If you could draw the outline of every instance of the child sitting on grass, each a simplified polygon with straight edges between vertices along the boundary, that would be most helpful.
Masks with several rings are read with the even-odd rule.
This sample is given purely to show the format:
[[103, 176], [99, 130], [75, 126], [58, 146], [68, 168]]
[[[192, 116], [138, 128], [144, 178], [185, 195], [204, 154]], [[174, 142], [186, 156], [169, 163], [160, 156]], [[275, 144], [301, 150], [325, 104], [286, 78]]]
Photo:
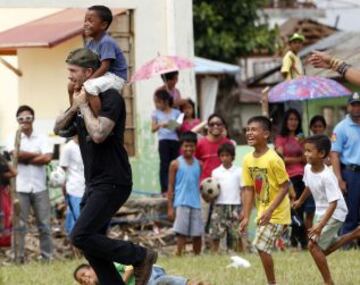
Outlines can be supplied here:
[[[176, 255], [180, 256], [185, 248], [187, 237], [191, 237], [193, 242], [193, 252], [197, 255], [201, 253], [201, 237], [204, 229], [202, 220], [199, 184], [201, 171], [201, 167], [199, 161], [194, 157], [197, 143], [197, 134], [190, 132], [186, 132], [181, 137], [181, 146], [182, 154], [177, 159], [172, 161], [170, 165], [169, 174], [168, 201], [168, 216], [171, 221], [175, 219], [173, 227], [177, 237], [177, 250]], [[174, 208], [177, 210], [175, 214]]]
[[250, 117], [246, 131], [246, 137], [248, 145], [254, 147], [254, 152], [245, 155], [242, 169], [243, 177], [243, 218], [240, 224], [240, 232], [246, 232], [254, 200], [256, 197], [257, 215], [257, 224], [256, 235], [253, 244], [259, 254], [267, 279], [268, 284], [276, 284], [273, 260], [271, 254], [275, 242], [281, 235], [290, 223], [290, 206], [288, 194], [289, 180], [284, 163], [280, 156], [272, 149], [267, 146], [268, 141], [271, 135], [271, 121], [267, 118], [262, 116]]
[[309, 241], [308, 248], [323, 278], [325, 284], [329, 285], [334, 283], [331, 276], [329, 268], [327, 263], [325, 251], [335, 242], [338, 232], [342, 226], [348, 212], [347, 207], [335, 175], [332, 170], [325, 165], [324, 158], [328, 156], [331, 148], [331, 143], [328, 137], [324, 135], [316, 135], [306, 139], [305, 144], [305, 156], [308, 163], [305, 168], [304, 177], [304, 181], [306, 188], [298, 200], [294, 202], [293, 207], [298, 209], [311, 193], [314, 198], [316, 206], [316, 221], [312, 228], [309, 229]]
[[220, 146], [218, 150], [218, 155], [222, 164], [212, 171], [212, 177], [219, 183], [221, 191], [219, 195], [215, 201], [215, 205], [211, 216], [209, 232], [212, 240], [212, 252], [218, 252], [221, 238], [226, 235], [228, 248], [235, 250], [242, 248], [242, 245], [238, 230], [241, 210], [241, 170], [242, 169], [232, 164], [235, 158], [235, 148], [233, 144], [229, 143], [225, 143]]

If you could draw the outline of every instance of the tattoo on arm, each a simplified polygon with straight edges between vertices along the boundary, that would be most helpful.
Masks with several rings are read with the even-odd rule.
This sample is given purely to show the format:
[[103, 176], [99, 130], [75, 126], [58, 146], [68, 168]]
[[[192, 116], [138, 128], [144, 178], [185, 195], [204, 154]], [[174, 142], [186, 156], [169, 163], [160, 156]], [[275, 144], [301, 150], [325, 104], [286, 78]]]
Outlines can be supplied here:
[[59, 131], [67, 127], [71, 122], [76, 114], [77, 110], [78, 109], [74, 106], [71, 106], [67, 111], [57, 117], [56, 120], [54, 128], [54, 133], [58, 135]]
[[115, 125], [114, 121], [108, 118], [104, 117], [95, 117], [88, 104], [83, 104], [80, 106], [80, 110], [84, 118], [86, 128], [90, 136], [95, 143], [102, 143], [109, 135], [112, 131]]

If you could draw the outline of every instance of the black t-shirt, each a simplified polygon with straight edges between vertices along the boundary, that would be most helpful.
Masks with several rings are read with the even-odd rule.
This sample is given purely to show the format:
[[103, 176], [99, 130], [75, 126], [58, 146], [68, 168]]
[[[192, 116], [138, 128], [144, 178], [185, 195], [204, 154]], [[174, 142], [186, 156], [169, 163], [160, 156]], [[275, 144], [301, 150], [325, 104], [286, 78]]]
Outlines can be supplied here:
[[132, 175], [127, 153], [123, 145], [124, 137], [126, 114], [126, 110], [125, 103], [121, 95], [115, 89], [111, 89], [99, 94], [102, 106], [99, 116], [108, 118], [115, 122], [115, 125], [112, 132], [104, 142], [98, 144], [94, 143], [88, 134], [81, 114], [78, 115], [76, 119], [79, 138], [79, 143], [84, 165], [85, 179], [86, 185], [91, 186], [102, 184], [113, 184], [127, 186], [132, 186]]

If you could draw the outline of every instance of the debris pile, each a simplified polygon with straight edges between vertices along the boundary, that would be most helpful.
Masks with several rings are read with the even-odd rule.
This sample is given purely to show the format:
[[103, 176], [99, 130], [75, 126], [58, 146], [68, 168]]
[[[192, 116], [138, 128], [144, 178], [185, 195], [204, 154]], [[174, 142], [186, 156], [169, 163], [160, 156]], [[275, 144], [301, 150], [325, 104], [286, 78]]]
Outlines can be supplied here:
[[[111, 221], [108, 236], [112, 238], [127, 240], [148, 247], [156, 249], [166, 255], [174, 252], [175, 240], [175, 235], [171, 228], [172, 223], [167, 220], [167, 198], [137, 198], [128, 200], [123, 207], [121, 207]], [[59, 260], [63, 260], [81, 255], [71, 246], [64, 229], [64, 225], [65, 208], [63, 203], [56, 206], [56, 218], [53, 218], [52, 227], [54, 250], [54, 259]], [[37, 231], [35, 220], [32, 215], [29, 222], [29, 231], [26, 237], [26, 260], [39, 260], [39, 235]], [[4, 264], [11, 261], [12, 254], [10, 248], [0, 248], [0, 264]]]

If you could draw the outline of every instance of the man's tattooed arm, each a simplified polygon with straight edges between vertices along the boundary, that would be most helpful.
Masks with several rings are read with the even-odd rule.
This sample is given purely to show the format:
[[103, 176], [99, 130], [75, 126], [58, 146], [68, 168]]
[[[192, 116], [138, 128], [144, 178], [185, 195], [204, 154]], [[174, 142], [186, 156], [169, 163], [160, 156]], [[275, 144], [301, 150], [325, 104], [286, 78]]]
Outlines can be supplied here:
[[84, 103], [80, 105], [80, 112], [82, 113], [85, 123], [86, 128], [90, 136], [95, 143], [102, 143], [109, 135], [112, 131], [115, 125], [114, 121], [108, 118], [104, 117], [95, 117], [92, 111], [87, 103]]
[[64, 129], [69, 126], [69, 125], [72, 121], [76, 115], [77, 111], [77, 106], [73, 104], [69, 109], [62, 114], [57, 117], [56, 120], [54, 128], [54, 133], [58, 135], [60, 130]]

